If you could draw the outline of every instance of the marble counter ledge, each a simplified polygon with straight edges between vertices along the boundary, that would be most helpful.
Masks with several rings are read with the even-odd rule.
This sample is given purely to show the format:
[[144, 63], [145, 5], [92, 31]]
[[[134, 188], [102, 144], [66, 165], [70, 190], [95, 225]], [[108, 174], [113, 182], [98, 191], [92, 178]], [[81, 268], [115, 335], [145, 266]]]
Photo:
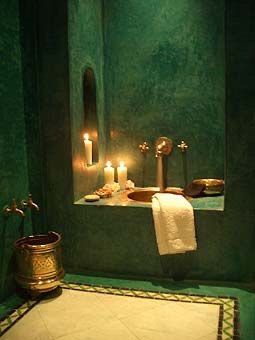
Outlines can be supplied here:
[[[101, 199], [95, 202], [87, 202], [82, 198], [75, 202], [74, 205], [93, 206], [108, 206], [114, 207], [112, 206], [124, 207], [147, 208], [151, 208], [152, 204], [150, 203], [140, 202], [129, 199], [127, 196], [130, 191], [125, 190], [114, 194], [112, 197], [108, 198]], [[189, 201], [195, 210], [207, 210], [220, 211], [224, 211], [224, 195], [220, 196], [197, 198], [193, 198]]]

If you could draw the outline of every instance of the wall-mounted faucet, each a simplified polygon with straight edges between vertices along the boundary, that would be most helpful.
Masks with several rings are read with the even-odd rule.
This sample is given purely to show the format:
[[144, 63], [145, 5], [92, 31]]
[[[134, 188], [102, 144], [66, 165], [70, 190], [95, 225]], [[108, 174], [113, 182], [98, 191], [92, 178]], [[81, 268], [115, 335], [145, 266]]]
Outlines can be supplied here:
[[4, 207], [3, 211], [3, 215], [6, 217], [8, 217], [12, 214], [15, 214], [23, 218], [25, 217], [25, 212], [24, 214], [23, 210], [17, 208], [16, 200], [14, 199], [13, 198], [11, 205], [9, 206]]
[[157, 139], [156, 144], [156, 148], [157, 168], [157, 176], [156, 174], [157, 182], [157, 187], [159, 187], [160, 191], [160, 192], [164, 192], [167, 186], [167, 158], [166, 156], [170, 155], [173, 149], [173, 144], [172, 140], [166, 137], [161, 137]]
[[39, 206], [33, 202], [32, 198], [32, 194], [29, 194], [28, 197], [27, 202], [26, 200], [22, 200], [21, 202], [22, 210], [26, 210], [27, 208], [34, 209], [38, 211], [39, 211]]

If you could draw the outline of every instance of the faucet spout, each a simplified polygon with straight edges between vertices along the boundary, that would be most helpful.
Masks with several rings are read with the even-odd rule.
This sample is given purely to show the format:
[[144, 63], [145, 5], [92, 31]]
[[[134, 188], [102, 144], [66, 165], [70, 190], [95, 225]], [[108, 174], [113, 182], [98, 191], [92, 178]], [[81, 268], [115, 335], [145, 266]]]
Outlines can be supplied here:
[[40, 210], [38, 205], [34, 203], [32, 198], [32, 194], [29, 194], [28, 196], [28, 200], [26, 201], [27, 200], [23, 200], [21, 201], [22, 207], [25, 211], [27, 208], [34, 209], [38, 211]]
[[20, 209], [17, 208], [16, 200], [14, 199], [13, 199], [11, 204], [10, 207], [6, 206], [3, 210], [3, 213], [5, 217], [7, 217], [11, 214], [15, 214], [23, 218], [25, 217], [25, 216], [24, 212]]
[[167, 174], [166, 168], [167, 164], [166, 162], [166, 158], [163, 156], [158, 156], [157, 159], [157, 169], [156, 182], [157, 187], [159, 187], [160, 192], [165, 192], [165, 191], [167, 187], [167, 181], [166, 172]]
[[157, 164], [156, 183], [157, 187], [159, 187], [160, 192], [165, 192], [165, 191], [167, 187], [167, 156], [170, 155], [173, 149], [173, 144], [172, 140], [166, 137], [160, 137], [156, 142], [156, 152]]

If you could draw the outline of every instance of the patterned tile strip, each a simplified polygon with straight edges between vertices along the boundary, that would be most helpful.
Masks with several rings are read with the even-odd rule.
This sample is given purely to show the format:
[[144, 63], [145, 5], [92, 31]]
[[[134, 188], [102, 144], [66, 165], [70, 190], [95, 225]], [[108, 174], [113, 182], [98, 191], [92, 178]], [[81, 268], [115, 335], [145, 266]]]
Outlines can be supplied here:
[[16, 309], [10, 312], [10, 314], [6, 317], [4, 319], [0, 320], [0, 337], [11, 327], [29, 311], [38, 303], [38, 300], [32, 301], [31, 302], [30, 300], [25, 302]]
[[239, 325], [238, 320], [239, 320], [238, 303], [236, 298], [230, 297], [215, 297], [202, 295], [169, 293], [156, 292], [131, 289], [117, 287], [105, 286], [101, 286], [82, 284], [74, 284], [67, 282], [63, 281], [60, 287], [67, 289], [81, 290], [83, 291], [107, 294], [119, 295], [144, 298], [149, 298], [172, 301], [181, 301], [179, 302], [210, 304], [219, 305], [220, 309], [219, 317], [218, 332], [218, 336], [217, 340], [239, 340], [240, 338], [238, 329]]

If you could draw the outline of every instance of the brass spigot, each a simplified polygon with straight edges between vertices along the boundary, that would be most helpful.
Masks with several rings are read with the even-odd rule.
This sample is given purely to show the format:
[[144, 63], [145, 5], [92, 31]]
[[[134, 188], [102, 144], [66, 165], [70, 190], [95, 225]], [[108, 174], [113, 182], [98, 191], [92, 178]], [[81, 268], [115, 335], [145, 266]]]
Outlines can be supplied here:
[[37, 210], [38, 212], [39, 210], [39, 206], [33, 202], [32, 198], [32, 194], [29, 194], [28, 197], [27, 202], [26, 200], [22, 200], [21, 203], [22, 209], [25, 210], [28, 208]]
[[10, 216], [11, 214], [15, 214], [23, 218], [25, 217], [25, 213], [20, 209], [17, 208], [16, 200], [14, 199], [13, 198], [11, 205], [9, 206], [4, 207], [3, 211], [3, 215], [6, 217]]
[[177, 147], [182, 151], [180, 152], [185, 153], [187, 151], [188, 145], [185, 141], [182, 140], [180, 144], [177, 145]]
[[149, 150], [150, 149], [149, 145], [145, 140], [142, 145], [141, 143], [139, 146], [140, 151], [142, 154], [146, 154]]
[[156, 179], [157, 187], [159, 187], [160, 191], [161, 192], [165, 192], [165, 190], [167, 186], [167, 164], [166, 159], [172, 152], [173, 148], [173, 144], [172, 140], [166, 137], [161, 137], [157, 139], [155, 147], [156, 151], [157, 165]]

